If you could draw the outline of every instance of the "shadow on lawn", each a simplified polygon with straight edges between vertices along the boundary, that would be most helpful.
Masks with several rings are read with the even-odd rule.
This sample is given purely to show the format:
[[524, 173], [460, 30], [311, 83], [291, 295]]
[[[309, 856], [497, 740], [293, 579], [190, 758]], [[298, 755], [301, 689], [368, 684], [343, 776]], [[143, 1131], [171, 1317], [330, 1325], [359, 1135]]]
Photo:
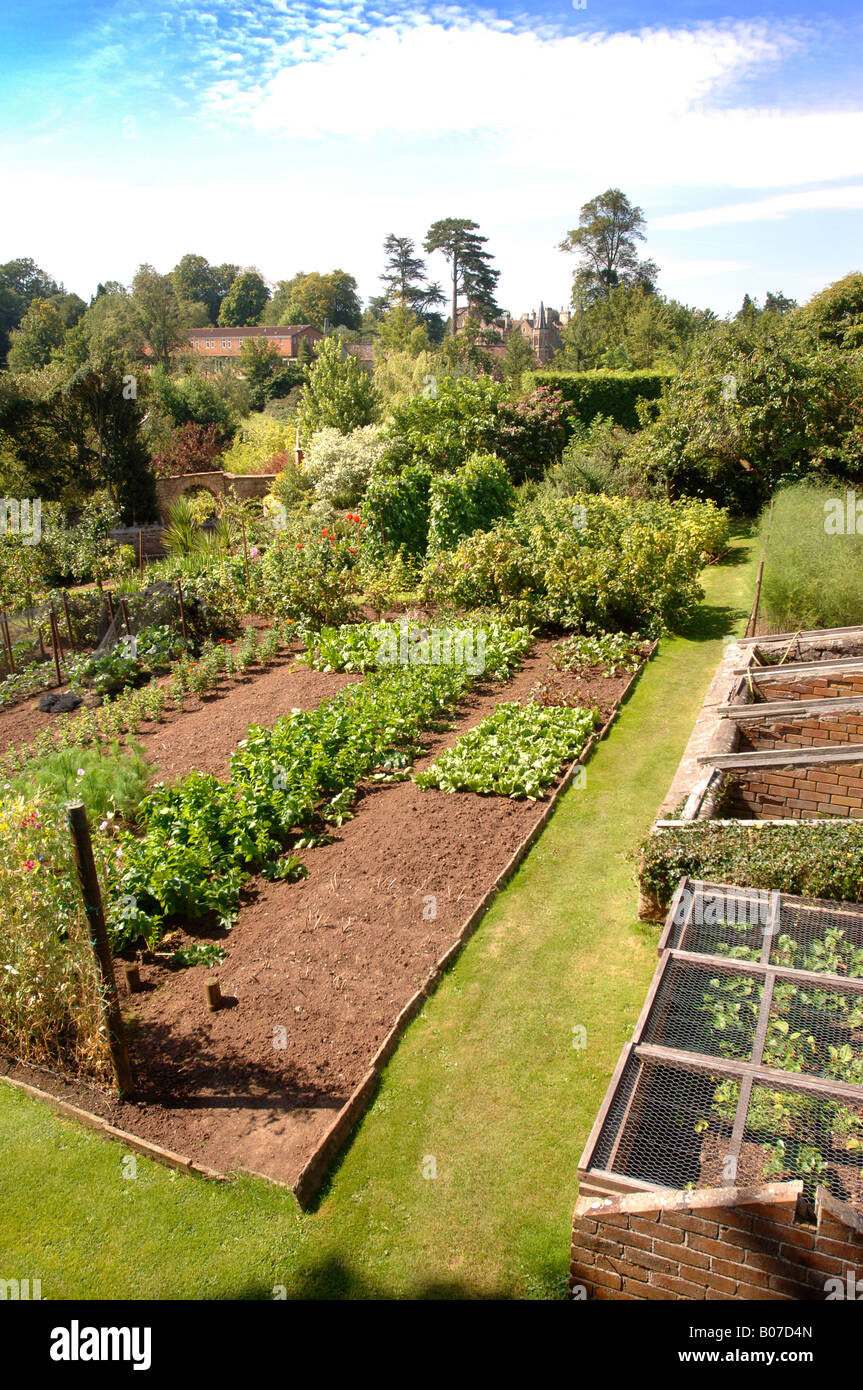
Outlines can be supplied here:
[[[522, 1295], [502, 1285], [491, 1289], [479, 1290], [468, 1282], [458, 1279], [430, 1279], [417, 1285], [412, 1294], [395, 1293], [382, 1281], [373, 1280], [338, 1257], [331, 1256], [308, 1268], [295, 1271], [290, 1286], [286, 1286], [287, 1301], [522, 1301]], [[543, 1272], [541, 1279], [531, 1281], [532, 1296], [561, 1302], [566, 1293], [566, 1276], [558, 1270]], [[239, 1290], [232, 1296], [238, 1300], [274, 1300], [274, 1289], [258, 1281]]]

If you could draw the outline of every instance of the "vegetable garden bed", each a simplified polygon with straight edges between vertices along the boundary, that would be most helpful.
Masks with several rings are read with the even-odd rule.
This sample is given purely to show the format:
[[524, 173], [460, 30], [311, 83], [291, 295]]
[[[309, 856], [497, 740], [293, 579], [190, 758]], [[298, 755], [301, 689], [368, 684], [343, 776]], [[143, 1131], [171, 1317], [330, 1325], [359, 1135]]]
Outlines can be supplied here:
[[[101, 1090], [62, 1082], [32, 1068], [10, 1068], [10, 1073], [74, 1102], [124, 1130], [222, 1172], [248, 1169], [293, 1185], [324, 1142], [324, 1159], [334, 1147], [333, 1120], [355, 1118], [356, 1107], [368, 1093], [371, 1063], [382, 1047], [392, 1046], [406, 1011], [414, 1010], [440, 964], [451, 955], [499, 879], [548, 813], [548, 802], [420, 789], [410, 779], [388, 784], [361, 781], [355, 816], [334, 832], [332, 842], [302, 853], [309, 877], [297, 883], [253, 878], [243, 891], [240, 918], [229, 933], [205, 917], [194, 924], [173, 923], [157, 954], [145, 953], [141, 962], [142, 992], [123, 1000], [137, 1085], [134, 1101], [120, 1104]], [[333, 693], [357, 677], [281, 665], [159, 726], [150, 736], [162, 769], [217, 767], [220, 775], [237, 744], [235, 704], [246, 721], [259, 684], [268, 683], [267, 706], [310, 708], [309, 692]], [[504, 701], [525, 701], [538, 682], [552, 677], [551, 640], [540, 640], [509, 682], [481, 681], [460, 700], [454, 728], [429, 734], [413, 770], [419, 772]], [[608, 677], [590, 669], [552, 674], [567, 696], [586, 707], [600, 707], [604, 723], [633, 678], [631, 671]], [[205, 966], [171, 969], [166, 955], [204, 943], [218, 944], [227, 954], [217, 973], [228, 1007], [209, 1014], [204, 999]], [[305, 1196], [320, 1178], [307, 1179]]]

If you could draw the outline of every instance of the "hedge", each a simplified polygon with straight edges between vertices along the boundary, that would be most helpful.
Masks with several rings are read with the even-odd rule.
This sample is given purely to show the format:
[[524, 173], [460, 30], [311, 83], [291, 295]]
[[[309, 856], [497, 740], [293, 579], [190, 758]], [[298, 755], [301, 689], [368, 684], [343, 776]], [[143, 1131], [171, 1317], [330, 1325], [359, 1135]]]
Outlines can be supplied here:
[[516, 492], [510, 480], [505, 463], [492, 454], [473, 454], [455, 473], [433, 477], [430, 491], [430, 521], [428, 537], [429, 554], [453, 549], [462, 538], [478, 531], [487, 531], [496, 519], [512, 514], [516, 500]]
[[598, 415], [610, 418], [627, 430], [637, 430], [640, 425], [635, 403], [640, 399], [657, 400], [664, 387], [672, 378], [672, 373], [653, 371], [616, 372], [609, 370], [574, 372], [543, 370], [525, 373], [524, 386], [530, 391], [543, 387], [560, 392], [564, 399], [567, 418], [571, 426], [576, 420], [587, 426]]
[[826, 822], [816, 825], [763, 826], [756, 828], [696, 822], [686, 829], [661, 829], [651, 834], [642, 846], [641, 886], [667, 907], [682, 876], [835, 901], [863, 902], [863, 822]]

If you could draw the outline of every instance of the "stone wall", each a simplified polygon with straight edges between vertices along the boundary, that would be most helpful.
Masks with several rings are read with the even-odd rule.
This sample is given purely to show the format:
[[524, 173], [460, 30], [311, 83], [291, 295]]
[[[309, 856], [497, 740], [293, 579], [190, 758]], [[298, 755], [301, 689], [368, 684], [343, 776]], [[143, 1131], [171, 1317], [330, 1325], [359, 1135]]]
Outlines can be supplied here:
[[813, 1213], [802, 1203], [802, 1182], [788, 1182], [752, 1188], [705, 1189], [692, 1192], [669, 1190], [612, 1197], [580, 1195], [574, 1213], [569, 1286], [571, 1298], [639, 1300], [824, 1300], [863, 1294], [863, 1220], [860, 1213], [819, 1187]]
[[863, 814], [863, 763], [850, 762], [788, 765], [728, 770], [721, 816], [761, 819], [811, 819], [824, 816], [862, 818]]
[[801, 747], [820, 747], [835, 744], [863, 744], [863, 709], [856, 711], [841, 711], [834, 714], [820, 714], [808, 712], [799, 717], [786, 715], [748, 722], [736, 721], [739, 732], [739, 751], [758, 751], [788, 746]]
[[216, 497], [232, 491], [239, 500], [261, 498], [271, 491], [276, 474], [237, 475], [218, 471], [207, 471], [160, 479], [156, 483], [157, 498], [161, 514], [165, 520], [169, 508], [183, 493], [195, 488], [205, 488]]

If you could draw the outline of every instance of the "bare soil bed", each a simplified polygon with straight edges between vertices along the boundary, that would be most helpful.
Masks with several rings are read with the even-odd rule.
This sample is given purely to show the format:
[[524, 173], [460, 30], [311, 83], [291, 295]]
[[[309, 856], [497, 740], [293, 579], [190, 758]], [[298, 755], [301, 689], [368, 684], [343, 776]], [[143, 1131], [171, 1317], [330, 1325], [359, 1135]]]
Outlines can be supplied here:
[[[237, 923], [229, 933], [181, 924], [176, 941], [221, 938], [229, 954], [221, 967], [174, 970], [146, 956], [141, 966], [142, 991], [130, 997], [116, 967], [137, 1086], [135, 1100], [123, 1103], [92, 1087], [68, 1085], [33, 1068], [8, 1071], [105, 1119], [120, 1128], [221, 1172], [252, 1170], [291, 1185], [362, 1077], [397, 1017], [542, 815], [545, 803], [421, 789], [408, 782], [362, 785], [354, 817], [335, 832], [333, 843], [302, 853], [309, 877], [297, 883], [252, 881]], [[139, 735], [165, 781], [197, 768], [225, 776], [230, 754], [250, 723], [268, 724], [291, 707], [310, 707], [356, 677], [317, 673], [288, 659]], [[553, 674], [565, 691], [608, 717], [630, 678], [553, 673], [549, 661], [550, 639], [540, 640], [507, 685], [479, 684], [462, 702], [452, 731], [429, 735], [417, 771], [503, 700], [525, 700], [537, 679]], [[212, 1014], [205, 1007], [204, 981], [217, 975], [227, 1006]], [[6, 742], [6, 721], [0, 718], [0, 745]]]

